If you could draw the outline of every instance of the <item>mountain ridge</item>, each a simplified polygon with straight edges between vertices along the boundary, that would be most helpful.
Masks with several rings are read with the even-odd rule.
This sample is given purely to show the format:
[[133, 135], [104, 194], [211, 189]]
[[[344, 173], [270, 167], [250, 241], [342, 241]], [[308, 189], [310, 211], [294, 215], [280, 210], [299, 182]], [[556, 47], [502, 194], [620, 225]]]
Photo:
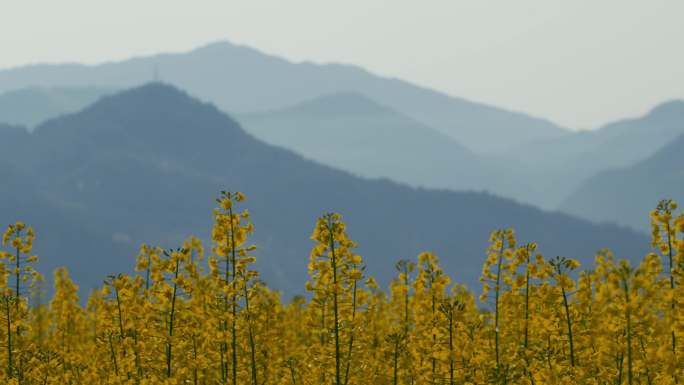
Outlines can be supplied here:
[[[484, 193], [413, 188], [382, 179], [366, 179], [303, 159], [294, 153], [261, 142], [244, 132], [234, 120], [213, 106], [197, 100], [169, 85], [151, 84], [109, 96], [85, 110], [48, 121], [31, 134], [28, 146], [35, 155], [21, 174], [32, 182], [31, 192], [56, 216], [42, 217], [42, 206], [18, 205], [3, 221], [23, 216], [28, 223], [37, 225], [36, 251], [47, 252], [43, 245], [58, 245], [62, 236], [70, 241], [58, 251], [69, 256], [45, 258], [42, 271], [63, 264], [76, 269], [74, 277], [86, 287], [96, 287], [107, 274], [131, 270], [139, 243], [144, 242], [175, 248], [184, 236], [195, 234], [206, 240], [210, 234], [211, 212], [216, 194], [222, 190], [243, 190], [249, 198], [246, 204], [257, 228], [252, 240], [257, 246], [257, 265], [267, 282], [291, 295], [304, 290], [293, 282], [304, 282], [308, 254], [312, 244], [309, 237], [317, 216], [329, 211], [340, 211], [349, 225], [349, 235], [360, 244], [358, 252], [366, 257], [369, 272], [385, 286], [393, 273], [388, 269], [398, 259], [414, 256], [428, 249], [442, 256], [445, 268], [460, 281], [476, 289], [489, 231], [504, 226], [515, 226], [521, 240], [537, 241], [543, 253], [574, 256], [586, 262], [602, 247], [615, 245], [616, 254], [638, 258], [649, 248], [647, 238], [632, 231], [610, 225], [597, 225], [563, 214], [546, 212]], [[18, 198], [24, 196], [17, 183], [7, 183], [8, 197]], [[72, 233], [87, 225], [79, 241]], [[68, 236], [55, 228], [68, 230]], [[139, 108], [143, 99], [147, 108]]]
[[[537, 142], [514, 150], [501, 156], [501, 160], [520, 164], [517, 168], [529, 170], [527, 175], [520, 179], [528, 185], [540, 187], [504, 194], [528, 202], [533, 202], [543, 208], [559, 208], [563, 203], [580, 185], [600, 172], [620, 168], [628, 167], [648, 158], [684, 132], [684, 101], [674, 100], [658, 104], [647, 113], [640, 117], [624, 119], [607, 124], [594, 131], [573, 133], [557, 139]], [[546, 182], [540, 184], [536, 182], [541, 180]]]
[[[568, 131], [546, 120], [455, 97], [398, 79], [379, 76], [357, 66], [333, 64], [296, 63], [249, 48], [236, 46], [231, 43], [223, 42], [180, 53], [136, 57], [132, 59], [90, 66], [67, 65], [62, 67], [46, 65], [0, 71], [0, 91], [34, 84], [51, 85], [97, 85], [121, 88], [134, 86], [151, 80], [157, 68], [161, 79], [189, 91], [200, 99], [212, 102], [228, 113], [245, 113], [282, 107], [336, 91], [357, 91], [382, 104], [396, 109], [427, 125], [439, 130], [477, 152], [488, 152], [500, 146], [505, 147], [537, 138], [558, 136]], [[488, 140], [494, 135], [502, 139], [501, 143]]]
[[493, 189], [491, 181], [496, 180], [496, 175], [503, 174], [495, 166], [446, 135], [392, 109], [381, 105], [359, 93], [337, 93], [318, 97], [290, 107], [259, 114], [238, 115], [237, 119], [245, 130], [265, 142], [292, 150], [312, 160], [365, 177], [375, 178], [382, 177], [414, 186], [463, 190]]
[[651, 227], [648, 218], [639, 216], [638, 211], [651, 210], [655, 207], [655, 202], [661, 199], [672, 198], [679, 202], [684, 202], [684, 171], [681, 167], [684, 162], [684, 156], [681, 152], [684, 148], [684, 133], [644, 160], [633, 165], [602, 172], [589, 179], [562, 203], [561, 209], [566, 212], [584, 217], [594, 221], [609, 221], [622, 224], [646, 232]]
[[68, 113], [75, 112], [94, 102], [102, 96], [115, 91], [113, 89], [90, 87], [44, 87], [33, 86], [0, 93], [0, 122], [25, 126], [31, 129], [46, 120]]

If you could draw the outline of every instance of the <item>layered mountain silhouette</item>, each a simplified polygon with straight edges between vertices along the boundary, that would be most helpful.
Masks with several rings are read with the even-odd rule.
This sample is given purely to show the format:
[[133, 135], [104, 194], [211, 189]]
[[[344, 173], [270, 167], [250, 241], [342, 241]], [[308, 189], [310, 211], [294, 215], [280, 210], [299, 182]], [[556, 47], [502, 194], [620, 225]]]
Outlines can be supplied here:
[[23, 158], [27, 158], [31, 154], [24, 154], [23, 151], [29, 147], [32, 138], [25, 126], [7, 124], [0, 122], [0, 159], [4, 160], [9, 164], [16, 166], [21, 164]]
[[[520, 171], [521, 185], [526, 187], [518, 191], [514, 190], [504, 191], [505, 195], [546, 208], [557, 208], [589, 179], [602, 172], [620, 168], [628, 168], [652, 156], [664, 146], [668, 144], [684, 133], [684, 100], [674, 100], [657, 106], [644, 116], [632, 119], [626, 119], [609, 124], [596, 130], [569, 134], [560, 138], [526, 145], [508, 153], [504, 157], [514, 168]], [[586, 212], [592, 211], [591, 206], [586, 206]], [[646, 205], [650, 205], [654, 202], [642, 202]], [[596, 219], [591, 215], [586, 218]]]
[[37, 181], [34, 173], [0, 160], [0, 197], [0, 222], [3, 226], [20, 221], [26, 222], [36, 230], [37, 239], [32, 252], [39, 255], [38, 270], [45, 275], [48, 289], [51, 281], [51, 274], [58, 266], [68, 266], [72, 275], [79, 278], [81, 287], [86, 291], [99, 286], [106, 277], [106, 273], [119, 272], [122, 268], [122, 256], [130, 256], [132, 251], [131, 247], [113, 241], [106, 231], [101, 231], [97, 224], [82, 222], [66, 204], [51, 191], [44, 191], [45, 185]]
[[187, 53], [158, 55], [93, 66], [75, 64], [53, 65], [36, 65], [0, 71], [0, 92], [38, 85], [47, 87], [64, 86], [90, 86], [124, 88], [143, 84], [158, 76], [164, 81], [184, 89], [203, 100], [212, 102], [228, 113], [248, 113], [278, 109], [326, 95], [341, 92], [358, 92], [381, 104], [402, 112], [415, 120], [440, 131], [476, 152], [492, 152], [537, 140], [559, 137], [567, 131], [548, 121], [451, 96], [400, 80], [375, 75], [355, 66], [334, 64], [294, 63], [245, 47], [222, 42], [209, 45]]
[[244, 129], [265, 142], [292, 150], [309, 159], [365, 177], [385, 177], [415, 186], [473, 190], [491, 189], [498, 176], [506, 174], [486, 158], [475, 154], [448, 136], [387, 107], [380, 105], [359, 93], [337, 93], [320, 97], [288, 108], [262, 113], [236, 116]]
[[131, 270], [139, 244], [143, 241], [176, 248], [184, 237], [191, 234], [208, 238], [214, 199], [220, 190], [243, 191], [249, 197], [245, 207], [251, 211], [256, 230], [253, 240], [258, 247], [258, 265], [267, 283], [290, 294], [301, 293], [311, 243], [309, 239], [316, 217], [332, 210], [343, 214], [351, 237], [360, 244], [359, 250], [368, 265], [368, 272], [386, 283], [393, 274], [394, 261], [428, 250], [439, 253], [447, 270], [460, 281], [476, 287], [490, 230], [513, 225], [521, 241], [537, 241], [545, 254], [575, 257], [587, 262], [598, 249], [611, 245], [619, 256], [639, 258], [648, 250], [648, 240], [636, 232], [610, 225], [597, 225], [562, 214], [546, 212], [483, 193], [417, 189], [381, 179], [363, 179], [303, 158], [287, 150], [268, 145], [247, 134], [229, 116], [171, 86], [155, 83], [105, 97], [81, 112], [48, 121], [30, 134], [16, 130], [0, 130], [1, 143], [8, 143], [12, 132], [12, 150], [0, 152], [0, 168], [4, 182], [0, 222], [23, 219], [37, 227], [36, 251], [44, 256], [40, 266], [44, 273], [59, 265], [68, 265], [83, 289], [98, 286], [107, 274]]
[[[639, 214], [654, 209], [657, 202], [662, 199], [671, 198], [684, 204], [684, 133], [669, 143], [652, 156], [632, 166], [603, 172], [591, 178], [563, 203], [562, 207], [564, 211], [597, 221], [621, 223], [644, 231], [649, 228], [649, 219]], [[684, 119], [681, 127], [684, 132]]]
[[[354, 66], [333, 64], [294, 63], [248, 48], [227, 43], [216, 43], [186, 53], [166, 54], [92, 66], [74, 64], [29, 66], [0, 72], [0, 91], [39, 85], [0, 96], [0, 113], [4, 104], [12, 107], [0, 116], [0, 122], [18, 123], [31, 127], [38, 121], [82, 108], [105, 90], [141, 84], [157, 75], [169, 83], [177, 85], [235, 115], [251, 133], [263, 140], [295, 151], [311, 159], [363, 176], [383, 176], [412, 185], [467, 190], [483, 190], [547, 209], [556, 209], [588, 179], [602, 171], [631, 166], [651, 155], [682, 132], [684, 101], [673, 101], [659, 106], [645, 116], [616, 122], [589, 132], [571, 133], [545, 121], [452, 97], [399, 80], [380, 77]], [[324, 148], [315, 146], [332, 134], [339, 135]], [[73, 94], [87, 95], [76, 103], [53, 102], [74, 99]], [[409, 142], [414, 143], [407, 151], [400, 150]], [[386, 139], [391, 127], [394, 137]], [[20, 110], [23, 117], [11, 116]]]
[[93, 87], [56, 87], [52, 88], [38, 87], [28, 87], [7, 92], [0, 94], [0, 122], [26, 126], [31, 128], [46, 120], [65, 114], [78, 111], [98, 100], [101, 96], [115, 92], [114, 89]]

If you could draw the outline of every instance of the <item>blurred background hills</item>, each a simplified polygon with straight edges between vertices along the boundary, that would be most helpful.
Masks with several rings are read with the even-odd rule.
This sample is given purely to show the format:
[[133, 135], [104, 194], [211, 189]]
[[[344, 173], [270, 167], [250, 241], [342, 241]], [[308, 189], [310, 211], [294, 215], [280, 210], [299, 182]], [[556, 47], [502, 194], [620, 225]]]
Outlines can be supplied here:
[[310, 243], [308, 237], [316, 217], [327, 211], [340, 211], [349, 222], [351, 237], [359, 242], [371, 272], [385, 283], [393, 273], [381, 267], [424, 250], [436, 251], [456, 278], [472, 285], [476, 284], [489, 231], [513, 225], [523, 241], [537, 241], [545, 254], [570, 256], [588, 261], [599, 248], [611, 246], [621, 257], [640, 258], [647, 250], [648, 211], [663, 197], [684, 199], [683, 147], [684, 143], [684, 101], [665, 101], [643, 116], [618, 121], [587, 131], [572, 131], [544, 119], [455, 97], [398, 79], [380, 76], [353, 65], [296, 63], [243, 46], [222, 41], [184, 53], [163, 54], [98, 65], [63, 64], [26, 66], [0, 71], [0, 171], [3, 179], [1, 221], [26, 220], [38, 229], [37, 249], [47, 270], [65, 263], [85, 286], [96, 287], [99, 278], [114, 270], [129, 271], [137, 248], [143, 240], [172, 248], [190, 233], [207, 238], [214, 199], [220, 190], [245, 191], [255, 224], [260, 266], [271, 285], [295, 294], [300, 289], [289, 282], [303, 282]]

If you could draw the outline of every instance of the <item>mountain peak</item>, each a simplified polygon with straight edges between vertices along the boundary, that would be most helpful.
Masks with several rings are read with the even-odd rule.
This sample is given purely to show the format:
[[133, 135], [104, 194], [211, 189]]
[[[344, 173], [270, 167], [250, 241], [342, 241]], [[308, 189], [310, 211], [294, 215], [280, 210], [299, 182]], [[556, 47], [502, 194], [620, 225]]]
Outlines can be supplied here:
[[120, 88], [129, 87], [150, 79], [155, 67], [159, 68], [162, 78], [171, 83], [180, 85], [199, 98], [214, 103], [223, 110], [243, 114], [272, 111], [323, 95], [348, 90], [358, 91], [389, 108], [448, 135], [471, 149], [481, 152], [492, 152], [541, 139], [547, 139], [565, 135], [566, 131], [548, 121], [451, 96], [435, 90], [396, 79], [380, 76], [355, 66], [336, 64], [317, 64], [298, 62], [227, 41], [219, 41], [188, 52], [161, 54], [90, 66], [75, 65], [65, 66], [43, 66], [0, 71], [0, 91], [19, 88], [34, 84], [47, 86], [64, 85], [93, 85]]
[[650, 116], [656, 116], [676, 114], [684, 114], [684, 100], [680, 99], [676, 99], [661, 103], [654, 107], [648, 114]]
[[187, 106], [204, 104], [194, 98], [184, 91], [170, 84], [161, 82], [151, 82], [139, 86], [128, 89], [102, 98], [97, 102], [90, 106], [86, 111], [91, 110], [112, 109], [117, 110], [127, 110], [134, 112], [145, 110], [147, 114], [164, 113], [168, 113], [180, 108], [185, 109]]
[[[227, 135], [235, 138], [246, 136], [235, 121], [212, 105], [202, 102], [176, 87], [165, 83], [152, 82], [104, 97], [80, 112], [52, 120], [40, 125], [35, 131], [39, 135], [57, 136], [66, 131], [79, 131], [83, 137], [97, 138], [106, 141], [115, 138], [121, 139], [124, 132], [130, 138], [141, 135], [156, 136], [160, 142], [168, 142], [172, 137], [189, 138], [194, 135]], [[96, 124], [102, 120], [106, 120], [108, 124]], [[180, 141], [187, 143], [191, 139], [184, 139]]]
[[215, 41], [199, 47], [192, 50], [192, 52], [204, 52], [208, 53], [213, 52], [223, 52], [242, 49], [247, 49], [246, 47], [235, 44], [227, 40], [221, 40], [219, 41]]
[[146, 96], [185, 98], [190, 99], [190, 96], [185, 92], [173, 85], [159, 81], [154, 81], [135, 87], [123, 91], [116, 94], [115, 97]]
[[[426, 248], [445, 256], [445, 269], [457, 269], [466, 283], [476, 283], [481, 270], [467, 260], [486, 245], [488, 231], [499, 226], [515, 226], [521, 235], [554, 249], [543, 249], [546, 254], [584, 256], [608, 244], [616, 244], [618, 254], [636, 254], [647, 241], [638, 235], [615, 228], [602, 228], [554, 213], [547, 213], [485, 194], [415, 189], [384, 180], [369, 180], [338, 171], [261, 142], [243, 132], [227, 115], [168, 84], [150, 83], [106, 97], [84, 110], [46, 122], [22, 145], [17, 141], [0, 141], [22, 156], [4, 159], [21, 159], [20, 172], [37, 185], [30, 189], [13, 182], [1, 185], [4, 208], [0, 208], [3, 217], [22, 217], [46, 235], [36, 245], [38, 254], [75, 256], [71, 259], [44, 258], [51, 267], [59, 263], [75, 269], [87, 288], [98, 284], [100, 276], [127, 269], [128, 261], [120, 255], [135, 255], [136, 245], [146, 241], [166, 247], [181, 244], [186, 234], [209, 235], [213, 197], [223, 189], [241, 189], [251, 197], [249, 207], [260, 230], [254, 239], [264, 276], [276, 288], [294, 290], [292, 283], [306, 278], [306, 251], [311, 247], [306, 235], [317, 215], [332, 210], [345, 214], [365, 255], [371, 255], [368, 268], [384, 284], [392, 279], [386, 268], [399, 255], [415, 255]], [[473, 162], [444, 157], [417, 171], [427, 174], [438, 164], [470, 170]], [[405, 159], [414, 155], [417, 141], [407, 140], [408, 145], [396, 151]], [[133, 241], [122, 246], [115, 239], [123, 233]], [[24, 198], [27, 192], [37, 191], [41, 200]], [[349, 94], [331, 98], [338, 105], [349, 98]], [[333, 131], [345, 138], [344, 121], [341, 128]], [[11, 202], [22, 200], [28, 201], [23, 207]], [[240, 90], [235, 83], [223, 87]], [[412, 138], [430, 139], [421, 133]], [[352, 101], [366, 101], [353, 95]], [[44, 199], [46, 208], [37, 205]]]
[[286, 62], [286, 60], [272, 56], [256, 49], [248, 46], [233, 43], [227, 40], [223, 40], [219, 41], [216, 41], [192, 50], [187, 55], [196, 55], [200, 57], [209, 58], [216, 60], [227, 60], [231, 62], [245, 60], [249, 62], [258, 63], [262, 62], [262, 60], [274, 60]]

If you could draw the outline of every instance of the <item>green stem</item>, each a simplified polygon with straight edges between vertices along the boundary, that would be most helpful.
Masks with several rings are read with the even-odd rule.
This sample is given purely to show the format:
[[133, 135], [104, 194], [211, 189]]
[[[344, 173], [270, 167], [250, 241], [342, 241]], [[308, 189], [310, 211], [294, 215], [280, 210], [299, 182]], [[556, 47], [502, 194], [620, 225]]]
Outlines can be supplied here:
[[257, 375], [256, 354], [255, 343], [253, 329], [251, 322], [251, 315], [248, 294], [247, 283], [245, 279], [244, 285], [245, 307], [246, 317], [248, 329], [248, 335], [250, 347], [251, 361], [251, 368], [252, 384], [257, 385]]
[[8, 360], [7, 373], [9, 378], [13, 378], [13, 348], [11, 320], [11, 313], [9, 300], [9, 296], [5, 296], [5, 302], [7, 313], [7, 342]]
[[398, 355], [399, 337], [397, 336], [395, 340], [394, 347], [394, 352], [393, 359], [394, 363], [393, 368], [393, 385], [397, 385], [398, 383]]
[[623, 278], [623, 285], [625, 297], [625, 303], [627, 342], [627, 349], [628, 371], [628, 384], [631, 385], [633, 384], [633, 367], [632, 348], [631, 337], [632, 339], [631, 322], [631, 312], [630, 305], [629, 286], [627, 280]]
[[20, 264], [21, 258], [20, 250], [17, 246], [16, 250], [15, 269], [15, 298], [16, 296], [15, 305], [15, 310], [17, 317], [19, 316], [20, 306], [20, 284], [21, 276], [20, 278], [21, 270], [21, 262]]
[[564, 308], [565, 308], [567, 326], [568, 330], [569, 343], [570, 351], [570, 362], [572, 367], [576, 366], [575, 365], [574, 352], [574, 345], [572, 327], [567, 296], [564, 286], [561, 285], [561, 289], [562, 291]]
[[337, 290], [338, 292], [337, 282], [337, 259], [335, 251], [333, 226], [334, 226], [332, 217], [328, 217], [328, 229], [330, 233], [330, 244], [332, 261], [333, 279], [333, 301], [334, 323], [335, 347], [335, 363], [336, 367], [335, 378], [335, 385], [341, 385], [341, 367], [340, 369], [341, 361], [340, 353], [339, 328], [339, 320], [338, 297]]
[[233, 277], [232, 284], [233, 289], [232, 300], [232, 324], [231, 328], [232, 340], [232, 384], [237, 385], [237, 328], [236, 324], [237, 312], [237, 291], [236, 268], [236, 248], [234, 230], [232, 205], [229, 209], [229, 215], [231, 247], [231, 254], [232, 276]]
[[174, 328], [175, 312], [176, 301], [177, 295], [177, 285], [176, 281], [179, 274], [179, 270], [180, 260], [177, 258], [176, 262], [174, 274], [174, 282], [171, 305], [169, 324], [169, 330], [168, 335], [169, 339], [167, 343], [166, 356], [167, 369], [166, 372], [167, 378], [170, 378], [172, 374], [172, 340]]
[[[669, 271], [670, 288], [674, 291], [675, 285], [674, 275], [672, 274], [673, 270], [673, 254], [672, 249], [671, 230], [669, 220], [666, 224], [667, 239], [668, 245]], [[671, 342], [672, 352], [676, 355], [676, 337], [674, 327], [671, 332]], [[671, 304], [671, 308], [673, 316], [675, 311], [675, 299], [673, 297]]]
[[449, 325], [449, 349], [450, 357], [449, 355], [450, 369], [450, 385], [454, 385], [454, 365], [453, 354], [454, 350], [453, 339], [453, 312], [451, 312], [448, 317]]
[[197, 351], [198, 350], [197, 345], [197, 336], [193, 334], [192, 338], [193, 348], [192, 346], [193, 352], [193, 359], [194, 363], [193, 374], [193, 384], [196, 385], [198, 384], [198, 377], [197, 360], [198, 356]]
[[348, 384], [350, 367], [352, 356], [353, 345], [354, 339], [354, 335], [353, 331], [355, 319], [356, 310], [357, 294], [357, 282], [355, 279], [353, 282], [352, 307], [352, 317], [351, 321], [350, 334], [348, 346], [348, 350], [346, 366], [344, 384], [346, 385]]
[[496, 283], [495, 292], [495, 347], [496, 369], [496, 375], [498, 381], [501, 367], [500, 358], [499, 315], [499, 298], [500, 294], [501, 274], [501, 269], [503, 261], [503, 257], [504, 245], [505, 240], [503, 232], [502, 232], [500, 237], [501, 241], [501, 246], [498, 254], [497, 269]]
[[108, 335], [108, 339], [109, 343], [111, 356], [114, 367], [116, 377], [117, 376], [119, 375], [118, 365], [117, 361], [116, 354], [113, 344], [112, 335], [110, 332]]

